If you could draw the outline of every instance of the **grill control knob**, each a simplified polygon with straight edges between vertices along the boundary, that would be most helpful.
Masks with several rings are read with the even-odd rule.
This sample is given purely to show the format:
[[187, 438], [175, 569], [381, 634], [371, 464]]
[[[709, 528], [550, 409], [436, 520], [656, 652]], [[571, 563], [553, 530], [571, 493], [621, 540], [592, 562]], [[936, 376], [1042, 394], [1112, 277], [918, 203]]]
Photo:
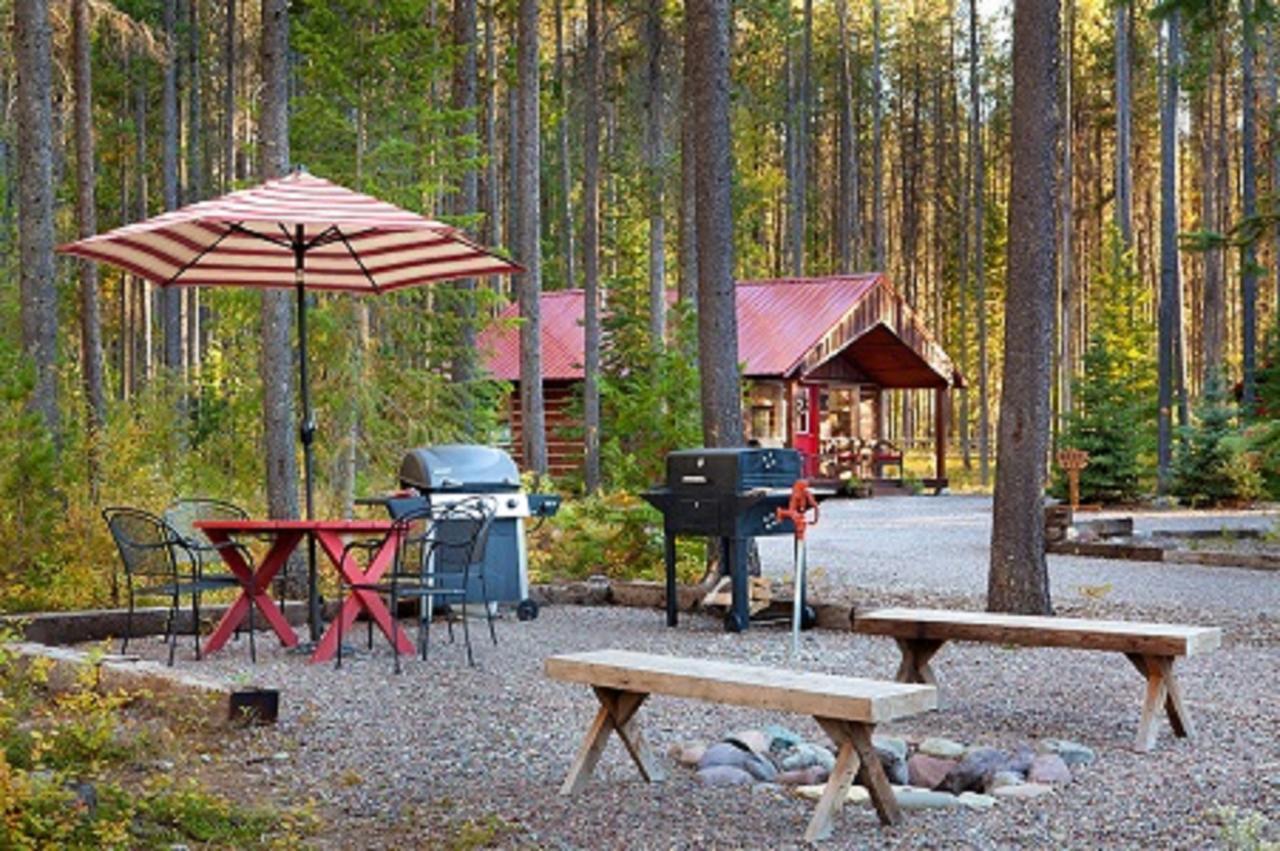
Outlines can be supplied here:
[[509, 498], [506, 503], [507, 508], [513, 510], [517, 507], [518, 501], [514, 498]]

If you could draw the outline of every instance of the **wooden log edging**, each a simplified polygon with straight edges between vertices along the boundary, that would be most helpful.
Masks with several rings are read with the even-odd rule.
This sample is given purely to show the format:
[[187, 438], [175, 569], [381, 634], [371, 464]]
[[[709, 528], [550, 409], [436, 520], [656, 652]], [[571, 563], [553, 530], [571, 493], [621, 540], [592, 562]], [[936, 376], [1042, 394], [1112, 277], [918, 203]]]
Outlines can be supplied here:
[[[0, 616], [0, 629], [13, 629], [23, 640], [51, 646], [68, 645], [119, 638], [125, 633], [127, 609], [94, 609], [90, 610], [59, 612], [36, 612]], [[139, 637], [164, 634], [167, 607], [147, 607], [134, 610], [133, 637]], [[285, 617], [294, 626], [306, 622], [306, 605], [301, 602], [288, 602], [285, 607]], [[175, 624], [175, 631], [180, 637], [191, 633], [191, 614], [189, 608], [179, 609]], [[201, 621], [215, 622], [223, 616], [228, 606], [215, 604], [201, 606]], [[264, 621], [254, 624], [259, 631], [270, 628]]]
[[114, 655], [102, 655], [68, 647], [51, 646], [34, 642], [18, 642], [10, 647], [23, 660], [48, 665], [48, 687], [54, 691], [67, 691], [75, 688], [85, 668], [96, 668], [96, 686], [103, 691], [125, 690], [130, 692], [144, 690], [154, 694], [173, 694], [226, 703], [233, 688], [229, 683], [152, 661]]

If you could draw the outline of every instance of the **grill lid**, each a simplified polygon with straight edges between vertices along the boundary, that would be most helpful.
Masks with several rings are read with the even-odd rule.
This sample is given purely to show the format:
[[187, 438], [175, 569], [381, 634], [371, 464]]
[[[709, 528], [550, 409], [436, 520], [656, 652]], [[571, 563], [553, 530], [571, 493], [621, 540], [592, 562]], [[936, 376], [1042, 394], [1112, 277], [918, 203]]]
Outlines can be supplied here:
[[489, 446], [462, 444], [445, 444], [409, 450], [402, 460], [399, 477], [402, 486], [415, 488], [424, 493], [446, 491], [472, 491], [485, 492], [518, 490], [521, 485], [519, 473], [514, 461], [506, 452]]
[[705, 448], [674, 451], [667, 455], [667, 486], [675, 491], [727, 494], [756, 489], [789, 488], [801, 475], [800, 455], [795, 449], [782, 448], [735, 447], [731, 448]]

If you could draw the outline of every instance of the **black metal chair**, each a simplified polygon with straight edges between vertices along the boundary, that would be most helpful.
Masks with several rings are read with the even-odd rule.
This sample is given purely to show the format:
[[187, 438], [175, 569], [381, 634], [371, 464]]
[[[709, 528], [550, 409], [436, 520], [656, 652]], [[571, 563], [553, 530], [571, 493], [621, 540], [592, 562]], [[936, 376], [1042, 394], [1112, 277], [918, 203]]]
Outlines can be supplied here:
[[[170, 599], [165, 634], [169, 647], [168, 665], [173, 666], [176, 649], [175, 623], [181, 596], [192, 597], [192, 627], [197, 659], [201, 659], [199, 606], [201, 593], [230, 587], [224, 578], [205, 579], [200, 575], [200, 558], [186, 546], [183, 540], [162, 518], [140, 509], [125, 507], [109, 507], [102, 512], [125, 568], [129, 605], [121, 653], [125, 653], [131, 638], [136, 597], [164, 597]], [[189, 570], [180, 569], [180, 564], [190, 565]]]
[[[493, 602], [489, 597], [483, 562], [494, 515], [492, 501], [483, 497], [475, 497], [445, 506], [418, 506], [400, 513], [389, 534], [398, 534], [399, 538], [393, 566], [378, 583], [344, 583], [344, 589], [372, 591], [387, 595], [389, 609], [395, 619], [401, 600], [418, 600], [418, 653], [424, 661], [428, 656], [430, 623], [438, 602], [447, 606], [446, 620], [450, 641], [454, 641], [453, 622], [460, 612], [468, 665], [475, 668], [466, 609], [473, 576], [477, 582], [492, 642], [497, 645]], [[385, 541], [386, 537], [377, 541], [353, 541], [344, 549], [344, 560], [355, 550], [376, 551]], [[339, 620], [337, 665], [341, 667], [343, 647], [342, 624]], [[394, 671], [401, 673], [400, 656], [393, 644]]]
[[[243, 544], [233, 541], [221, 545], [215, 544], [193, 524], [205, 520], [247, 520], [249, 513], [235, 504], [223, 500], [201, 497], [189, 497], [175, 500], [163, 512], [163, 519], [182, 541], [184, 547], [178, 554], [191, 553], [196, 557], [195, 571], [204, 582], [221, 583], [221, 587], [235, 587], [241, 584], [238, 578], [229, 572], [214, 572], [210, 567], [222, 565], [219, 551], [225, 547], [240, 550], [247, 564], [253, 565], [253, 556]], [[251, 603], [248, 612], [248, 627], [251, 661], [256, 663], [254, 607]], [[238, 640], [240, 631], [238, 626], [235, 633]]]

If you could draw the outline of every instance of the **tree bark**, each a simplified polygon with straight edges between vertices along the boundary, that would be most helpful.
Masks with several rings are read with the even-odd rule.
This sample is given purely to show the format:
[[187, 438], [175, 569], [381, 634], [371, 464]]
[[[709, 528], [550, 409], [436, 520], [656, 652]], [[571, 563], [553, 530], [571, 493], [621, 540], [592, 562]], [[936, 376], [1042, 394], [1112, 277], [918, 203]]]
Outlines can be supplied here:
[[1157, 464], [1158, 487], [1163, 494], [1170, 482], [1173, 440], [1172, 413], [1176, 388], [1176, 363], [1180, 318], [1177, 309], [1180, 292], [1177, 240], [1178, 226], [1177, 147], [1177, 112], [1179, 81], [1179, 15], [1176, 11], [1164, 20], [1164, 44], [1160, 99], [1160, 180], [1161, 194], [1160, 301], [1158, 311], [1158, 431]]
[[645, 19], [646, 73], [645, 99], [646, 113], [645, 150], [649, 222], [648, 244], [649, 252], [649, 332], [651, 345], [655, 352], [663, 351], [666, 333], [666, 305], [665, 288], [666, 270], [664, 200], [665, 155], [663, 141], [663, 84], [662, 67], [664, 40], [661, 0], [649, 0]]
[[[452, 34], [455, 57], [452, 84], [452, 108], [460, 117], [456, 131], [459, 149], [455, 157], [463, 162], [453, 200], [454, 216], [464, 217], [476, 214], [479, 201], [478, 173], [474, 164], [477, 153], [474, 142], [477, 130], [476, 109], [477, 101], [476, 0], [453, 0]], [[470, 278], [453, 282], [458, 323], [458, 337], [451, 355], [452, 379], [463, 390], [458, 398], [463, 410], [463, 429], [469, 439], [476, 439], [472, 386], [477, 372], [475, 280]]]
[[977, 0], [969, 0], [970, 45], [969, 68], [970, 92], [970, 142], [973, 179], [975, 310], [977, 315], [979, 408], [979, 458], [980, 482], [985, 488], [990, 482], [990, 430], [988, 308], [986, 292], [985, 233], [985, 195], [986, 191], [985, 154], [982, 136], [982, 127]]
[[1125, 251], [1133, 248], [1132, 101], [1129, 19], [1131, 8], [1129, 2], [1116, 2], [1114, 13], [1116, 128], [1115, 179], [1115, 220]]
[[[150, 160], [148, 153], [147, 116], [147, 64], [140, 60], [136, 65], [136, 78], [134, 82], [135, 164], [137, 186], [136, 219], [140, 221], [146, 219], [150, 213], [148, 175]], [[153, 331], [154, 297], [153, 288], [150, 282], [139, 276], [134, 281], [140, 308], [135, 314], [140, 326], [141, 336], [140, 344], [134, 355], [134, 382], [131, 387], [131, 392], [135, 392], [154, 377], [155, 351]]]
[[486, 154], [481, 195], [484, 200], [483, 213], [482, 238], [486, 244], [495, 246], [504, 244], [501, 229], [501, 205], [498, 166], [500, 156], [497, 125], [497, 62], [495, 8], [497, 0], [491, 0], [485, 4], [485, 26], [484, 47], [485, 51], [484, 128]]
[[699, 365], [701, 378], [701, 401], [704, 441], [707, 446], [736, 446], [742, 443], [741, 395], [739, 378], [733, 247], [732, 168], [729, 105], [729, 54], [730, 0], [688, 0], [686, 10], [689, 39], [686, 60], [693, 59], [692, 66], [697, 203]]
[[883, 109], [881, 0], [872, 0], [873, 25], [872, 76], [872, 125], [873, 239], [873, 265], [876, 271], [886, 271], [885, 199], [883, 157]]
[[860, 259], [857, 242], [858, 195], [853, 80], [849, 42], [848, 0], [836, 0], [838, 35], [838, 143], [838, 185], [835, 222], [835, 233], [839, 272], [851, 273]]
[[[162, 189], [164, 210], [177, 209], [180, 205], [179, 164], [180, 135], [180, 117], [178, 95], [178, 77], [179, 47], [177, 35], [177, 0], [163, 0], [162, 19], [167, 56], [164, 67], [162, 90]], [[161, 291], [164, 356], [163, 361], [166, 368], [175, 373], [181, 370], [183, 361], [182, 340], [183, 330], [182, 291], [173, 287], [163, 287]]]
[[21, 325], [23, 350], [35, 367], [35, 385], [29, 405], [38, 413], [56, 440], [61, 428], [57, 394], [57, 295], [54, 256], [54, 186], [52, 176], [53, 143], [52, 92], [52, 39], [47, 0], [15, 0], [13, 7], [13, 55], [17, 78], [15, 103], [19, 225], [18, 235]]
[[600, 178], [600, 140], [602, 64], [600, 8], [601, 0], [587, 0], [587, 19], [585, 73], [585, 96], [583, 146], [583, 198], [584, 338], [584, 487], [588, 494], [594, 494], [600, 487], [600, 395], [599, 380], [600, 358], [600, 216], [599, 188]]
[[[1203, 271], [1201, 294], [1201, 333], [1202, 381], [1207, 384], [1211, 376], [1222, 370], [1226, 335], [1224, 254], [1222, 248], [1214, 246], [1202, 253]], [[1225, 144], [1225, 139], [1220, 139], [1216, 112], [1213, 73], [1206, 82], [1200, 124], [1201, 161], [1200, 166], [1200, 181], [1201, 203], [1200, 226], [1202, 230], [1216, 233], [1221, 231], [1219, 188], [1219, 159], [1218, 144]], [[1215, 67], [1220, 60], [1216, 48], [1214, 61]]]
[[542, 374], [540, 319], [541, 272], [540, 241], [541, 237], [540, 164], [539, 0], [518, 0], [517, 65], [518, 89], [516, 118], [518, 131], [517, 160], [517, 256], [525, 271], [518, 285], [520, 314], [524, 321], [520, 330], [520, 380], [524, 469], [544, 476], [548, 468]]
[[[1256, 140], [1256, 78], [1254, 66], [1256, 42], [1256, 21], [1253, 0], [1241, 0], [1242, 38], [1241, 68], [1242, 92], [1241, 190], [1243, 219], [1247, 222], [1257, 217]], [[1243, 410], [1252, 415], [1256, 394], [1255, 379], [1256, 367], [1257, 313], [1258, 276], [1256, 241], [1250, 240], [1244, 244], [1241, 260], [1241, 337], [1242, 387], [1241, 402]]]
[[1060, 128], [1058, 75], [1060, 28], [1058, 0], [1015, 0], [1013, 16], [1012, 172], [1010, 180], [1008, 264], [1006, 298], [1005, 360], [1000, 412], [997, 475], [994, 506], [987, 607], [994, 611], [1046, 614], [1051, 611], [1042, 508], [1050, 425], [1050, 388], [1054, 315], [1055, 259], [1055, 182], [1056, 148]]
[[557, 123], [557, 135], [560, 178], [559, 210], [564, 286], [571, 288], [577, 285], [575, 234], [572, 207], [572, 172], [569, 135], [570, 111], [569, 85], [565, 65], [563, 0], [555, 0], [554, 8], [555, 30], [555, 45], [554, 74], [560, 113]]
[[235, 181], [236, 143], [236, 109], [235, 98], [237, 51], [237, 0], [225, 0], [223, 104], [224, 117], [221, 185], [223, 193], [231, 191]]
[[1074, 104], [1075, 34], [1076, 0], [1064, 0], [1066, 20], [1064, 28], [1065, 32], [1062, 125], [1062, 172], [1060, 178], [1061, 211], [1059, 218], [1059, 231], [1061, 242], [1058, 259], [1060, 288], [1058, 342], [1058, 408], [1055, 426], [1060, 434], [1065, 433], [1066, 423], [1072, 409], [1072, 396], [1075, 365], [1072, 356], [1074, 284], [1073, 266], [1074, 258]]
[[[97, 234], [95, 185], [96, 171], [92, 113], [91, 42], [91, 26], [88, 0], [73, 0], [72, 8], [77, 174], [77, 215], [79, 236], [83, 238]], [[80, 260], [81, 359], [88, 414], [91, 485], [95, 494], [97, 485], [96, 436], [105, 419], [105, 396], [103, 378], [102, 332], [98, 288], [98, 267], [94, 261]]]
[[[263, 429], [265, 449], [268, 510], [270, 518], [297, 518], [299, 511], [298, 478], [294, 436], [295, 432], [293, 355], [291, 344], [294, 294], [287, 290], [265, 289], [262, 294], [262, 343], [260, 370], [263, 387]], [[289, 168], [288, 79], [289, 24], [286, 0], [262, 0], [261, 49], [262, 92], [259, 109], [259, 172], [262, 180], [285, 176]]]
[[[188, 102], [187, 139], [187, 182], [185, 202], [191, 203], [206, 198], [205, 135], [201, 82], [200, 55], [201, 32], [199, 12], [199, 0], [187, 0], [187, 88]], [[200, 288], [185, 288], [187, 304], [184, 355], [184, 366], [188, 374], [194, 376], [198, 370], [201, 362], [200, 329]]]
[[697, 201], [695, 139], [695, 84], [692, 78], [692, 68], [695, 60], [691, 55], [691, 26], [686, 12], [683, 54], [682, 58], [680, 155], [681, 161], [681, 184], [679, 218], [680, 244], [678, 295], [680, 302], [687, 307], [696, 307], [698, 299], [698, 267], [696, 225]]

